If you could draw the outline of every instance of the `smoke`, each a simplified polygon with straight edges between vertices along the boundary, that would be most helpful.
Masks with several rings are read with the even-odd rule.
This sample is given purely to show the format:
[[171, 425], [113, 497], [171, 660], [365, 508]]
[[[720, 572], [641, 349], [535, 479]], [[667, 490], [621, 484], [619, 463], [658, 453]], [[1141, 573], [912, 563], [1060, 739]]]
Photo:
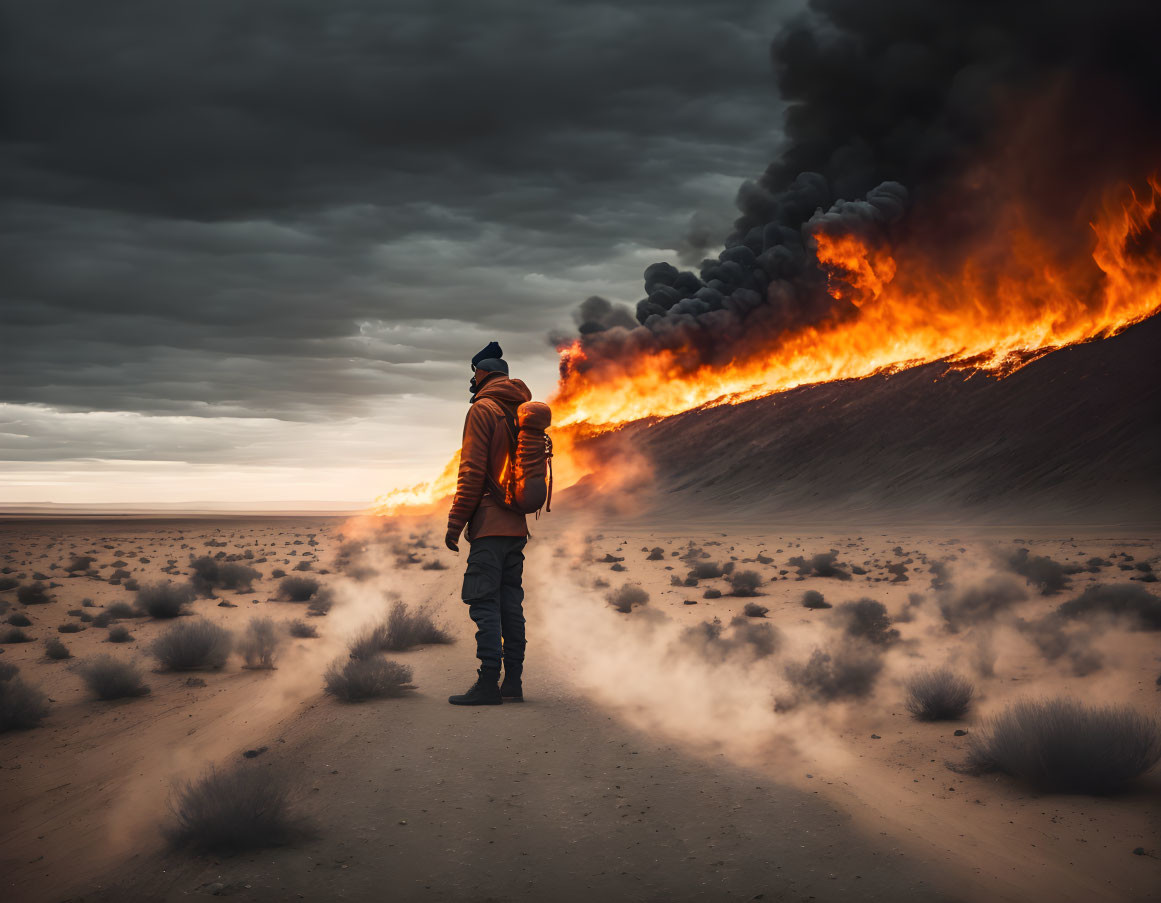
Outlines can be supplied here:
[[[906, 260], [921, 259], [946, 272], [959, 272], [966, 260], [1004, 259], [1012, 253], [1008, 236], [1020, 230], [1043, 237], [1061, 262], [1088, 258], [1091, 220], [1104, 190], [1123, 183], [1138, 184], [1154, 170], [1161, 141], [1161, 81], [1155, 77], [1152, 42], [1161, 25], [1161, 7], [1136, 0], [1113, 0], [1098, 7], [1076, 0], [981, 5], [965, 0], [936, 3], [811, 0], [807, 11], [781, 29], [770, 47], [776, 85], [786, 104], [783, 151], [761, 176], [742, 185], [735, 200], [740, 214], [724, 240], [725, 250], [690, 270], [659, 261], [644, 270], [644, 296], [633, 311], [597, 297], [586, 300], [577, 313], [581, 354], [567, 356], [561, 376], [625, 368], [640, 355], [665, 352], [672, 373], [719, 366], [776, 346], [780, 338], [803, 327], [857, 317], [864, 280], [890, 278], [894, 273], [856, 272], [819, 253], [820, 241], [854, 237], [869, 249], [889, 249], [902, 274]], [[697, 220], [679, 246], [682, 264], [695, 249], [711, 247], [704, 220]]]

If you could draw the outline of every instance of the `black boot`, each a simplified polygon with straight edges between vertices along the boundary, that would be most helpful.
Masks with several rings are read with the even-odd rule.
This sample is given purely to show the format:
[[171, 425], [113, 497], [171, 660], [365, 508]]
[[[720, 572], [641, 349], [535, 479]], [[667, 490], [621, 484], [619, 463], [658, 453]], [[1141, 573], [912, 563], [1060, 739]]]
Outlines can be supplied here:
[[474, 706], [479, 705], [499, 705], [503, 703], [498, 685], [499, 679], [499, 668], [482, 667], [477, 671], [478, 679], [466, 693], [449, 697], [449, 703], [456, 705]]
[[512, 702], [523, 702], [521, 677], [522, 679], [522, 664], [510, 663], [506, 661], [504, 665], [504, 678], [500, 688], [500, 694], [505, 701]]

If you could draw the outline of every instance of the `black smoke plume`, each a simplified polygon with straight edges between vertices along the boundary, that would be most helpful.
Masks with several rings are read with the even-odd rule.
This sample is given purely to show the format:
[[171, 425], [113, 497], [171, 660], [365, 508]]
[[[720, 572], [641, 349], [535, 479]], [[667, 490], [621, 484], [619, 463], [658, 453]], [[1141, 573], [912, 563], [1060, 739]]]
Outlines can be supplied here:
[[[583, 355], [568, 358], [562, 371], [618, 370], [643, 352], [676, 351], [676, 368], [689, 372], [769, 349], [789, 330], [859, 316], [839, 273], [825, 271], [815, 255], [819, 233], [854, 234], [874, 247], [889, 246], [902, 269], [911, 255], [951, 273], [982, 248], [1002, 258], [1007, 251], [1001, 238], [1013, 215], [1066, 261], [1087, 259], [1090, 222], [1103, 190], [1122, 183], [1140, 186], [1156, 168], [1161, 139], [1161, 79], [1156, 78], [1156, 35], [1161, 32], [1161, 5], [1143, 0], [1031, 0], [1019, 3], [811, 0], [806, 11], [776, 34], [770, 50], [777, 90], [786, 104], [783, 151], [761, 176], [742, 185], [736, 200], [740, 213], [720, 252], [693, 271], [660, 261], [644, 270], [644, 295], [634, 310], [591, 297], [576, 312]], [[570, 344], [574, 337], [557, 337], [558, 346]]]

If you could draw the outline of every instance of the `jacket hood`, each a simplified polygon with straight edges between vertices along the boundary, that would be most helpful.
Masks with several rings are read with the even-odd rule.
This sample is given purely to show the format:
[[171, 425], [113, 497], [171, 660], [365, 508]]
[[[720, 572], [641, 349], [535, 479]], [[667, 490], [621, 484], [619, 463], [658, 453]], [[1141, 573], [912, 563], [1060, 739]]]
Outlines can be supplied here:
[[506, 404], [519, 405], [532, 399], [532, 394], [523, 381], [518, 379], [511, 379], [498, 372], [491, 372], [480, 386], [472, 400], [474, 402], [482, 398], [490, 398]]

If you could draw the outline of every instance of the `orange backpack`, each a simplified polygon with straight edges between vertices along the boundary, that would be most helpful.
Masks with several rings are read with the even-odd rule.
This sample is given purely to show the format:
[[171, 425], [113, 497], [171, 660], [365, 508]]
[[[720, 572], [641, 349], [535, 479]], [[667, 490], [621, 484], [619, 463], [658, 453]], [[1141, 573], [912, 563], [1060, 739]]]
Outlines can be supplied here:
[[548, 405], [541, 402], [529, 401], [518, 406], [513, 414], [506, 406], [501, 405], [511, 440], [509, 457], [498, 481], [488, 475], [489, 487], [493, 495], [504, 507], [526, 514], [535, 514], [539, 517], [540, 509], [551, 511], [552, 479], [552, 441], [546, 432], [551, 422], [551, 411]]

